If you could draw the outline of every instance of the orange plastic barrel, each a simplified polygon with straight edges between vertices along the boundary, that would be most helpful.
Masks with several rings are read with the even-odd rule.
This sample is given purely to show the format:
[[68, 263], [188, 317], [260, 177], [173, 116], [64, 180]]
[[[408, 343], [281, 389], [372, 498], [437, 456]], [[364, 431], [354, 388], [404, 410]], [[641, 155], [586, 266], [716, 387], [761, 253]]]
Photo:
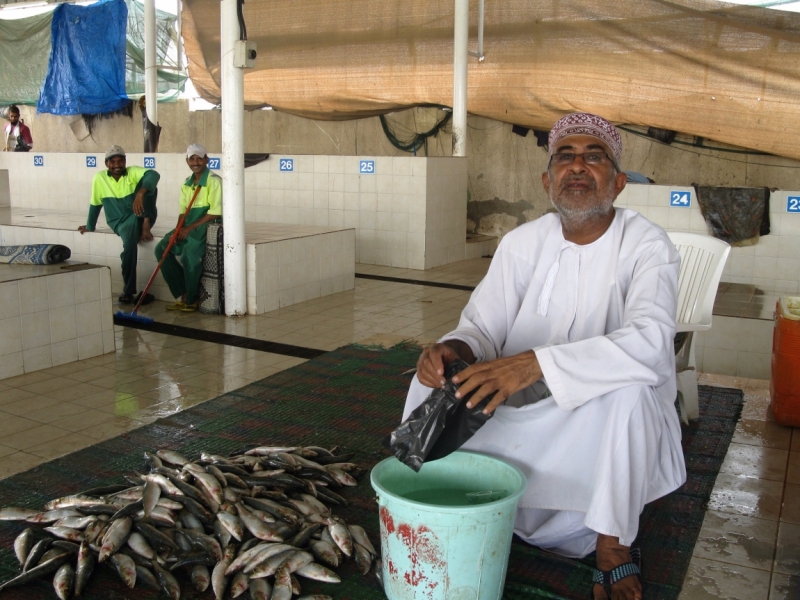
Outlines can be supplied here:
[[800, 297], [780, 297], [776, 307], [773, 341], [770, 390], [771, 394], [771, 406], [777, 423], [788, 426], [800, 427]]

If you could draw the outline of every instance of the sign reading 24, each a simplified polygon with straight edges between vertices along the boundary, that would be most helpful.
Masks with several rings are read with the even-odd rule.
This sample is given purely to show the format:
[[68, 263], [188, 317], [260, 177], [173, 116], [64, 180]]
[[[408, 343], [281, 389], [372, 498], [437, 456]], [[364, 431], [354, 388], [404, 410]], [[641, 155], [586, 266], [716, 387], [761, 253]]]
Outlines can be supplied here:
[[684, 207], [688, 208], [691, 207], [691, 192], [687, 191], [670, 191], [670, 207]]

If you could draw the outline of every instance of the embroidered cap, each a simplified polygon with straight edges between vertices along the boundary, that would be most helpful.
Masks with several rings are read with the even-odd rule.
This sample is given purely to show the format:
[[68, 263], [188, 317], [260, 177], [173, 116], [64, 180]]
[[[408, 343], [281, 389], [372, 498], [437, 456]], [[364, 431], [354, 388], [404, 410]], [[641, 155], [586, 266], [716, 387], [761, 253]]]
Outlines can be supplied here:
[[117, 145], [113, 145], [105, 154], [105, 160], [108, 160], [113, 157], [118, 156], [124, 157], [126, 156], [125, 152], [122, 147]]
[[207, 153], [205, 147], [199, 144], [192, 144], [187, 147], [186, 155], [187, 159], [194, 155], [195, 155], [201, 158], [206, 157]]
[[575, 135], [586, 135], [594, 137], [603, 142], [610, 150], [612, 154], [611, 158], [617, 170], [620, 170], [619, 164], [622, 150], [622, 142], [618, 131], [613, 124], [601, 117], [590, 113], [571, 113], [558, 120], [550, 131], [548, 141], [548, 160], [552, 156], [558, 143], [564, 138]]

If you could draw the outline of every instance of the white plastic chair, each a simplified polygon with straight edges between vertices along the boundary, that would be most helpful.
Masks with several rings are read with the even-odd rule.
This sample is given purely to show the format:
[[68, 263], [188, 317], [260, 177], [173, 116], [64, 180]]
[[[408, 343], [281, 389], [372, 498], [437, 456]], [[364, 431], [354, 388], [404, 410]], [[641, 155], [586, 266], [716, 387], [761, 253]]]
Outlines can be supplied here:
[[693, 332], [710, 330], [712, 323], [712, 311], [718, 286], [726, 260], [730, 251], [730, 245], [718, 239], [700, 234], [677, 232], [667, 232], [681, 256], [678, 303], [676, 320], [677, 332], [688, 332], [687, 338], [676, 356], [677, 383], [681, 416], [685, 423], [699, 417], [697, 382], [695, 362]]

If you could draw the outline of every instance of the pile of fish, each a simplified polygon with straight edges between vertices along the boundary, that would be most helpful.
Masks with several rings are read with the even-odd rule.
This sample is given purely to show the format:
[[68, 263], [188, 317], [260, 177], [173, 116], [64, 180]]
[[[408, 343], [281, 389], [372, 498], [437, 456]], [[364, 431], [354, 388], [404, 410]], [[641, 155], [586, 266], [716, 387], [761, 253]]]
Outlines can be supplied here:
[[[182, 596], [177, 574], [188, 573], [194, 586], [202, 592], [211, 587], [217, 599], [238, 597], [248, 590], [252, 600], [290, 600], [301, 593], [301, 578], [337, 583], [341, 578], [332, 570], [351, 557], [362, 574], [368, 573], [377, 555], [363, 528], [332, 514], [348, 503], [335, 489], [356, 484], [365, 471], [349, 461], [353, 457], [318, 447], [276, 447], [258, 446], [233, 453], [227, 457], [203, 453], [195, 462], [170, 449], [144, 453], [149, 472], [125, 478], [131, 485], [107, 486], [52, 500], [40, 511], [18, 508], [0, 508], [0, 520], [24, 521], [45, 526], [42, 530], [24, 529], [13, 544], [23, 572], [0, 586], [0, 590], [54, 574], [53, 585], [60, 600], [81, 595], [98, 563], [110, 565], [128, 587], [149, 586], [176, 600]], [[303, 596], [320, 600], [329, 596]]]

